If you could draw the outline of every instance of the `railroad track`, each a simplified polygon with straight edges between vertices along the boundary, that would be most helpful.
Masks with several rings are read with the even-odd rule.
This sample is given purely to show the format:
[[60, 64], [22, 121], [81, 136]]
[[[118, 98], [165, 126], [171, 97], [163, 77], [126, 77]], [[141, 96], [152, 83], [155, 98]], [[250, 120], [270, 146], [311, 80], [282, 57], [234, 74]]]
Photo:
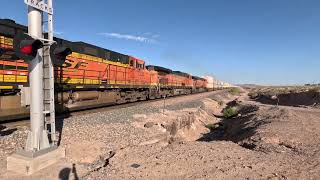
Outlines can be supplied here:
[[[104, 112], [111, 111], [115, 109], [121, 109], [130, 107], [143, 104], [168, 100], [186, 96], [192, 96], [197, 94], [190, 94], [188, 95], [182, 95], [164, 98], [149, 100], [140, 101], [127, 103], [123, 104], [110, 105], [101, 107], [84, 109], [81, 110], [64, 113], [57, 114], [56, 117], [57, 121], [60, 121], [66, 118], [73, 116], [79, 116], [100, 112]], [[15, 128], [23, 126], [29, 126], [30, 124], [29, 115], [27, 112], [24, 116], [26, 117], [19, 118], [15, 120], [10, 120], [0, 121], [0, 125], [4, 126], [8, 128]], [[205, 92], [203, 93], [207, 93], [209, 92]]]

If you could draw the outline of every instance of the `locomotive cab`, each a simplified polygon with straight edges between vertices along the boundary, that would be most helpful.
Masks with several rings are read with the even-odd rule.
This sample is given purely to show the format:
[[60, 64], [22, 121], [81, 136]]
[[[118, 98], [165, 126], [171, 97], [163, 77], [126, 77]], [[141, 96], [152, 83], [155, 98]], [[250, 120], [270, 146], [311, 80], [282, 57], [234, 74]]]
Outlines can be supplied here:
[[133, 69], [144, 70], [145, 68], [145, 62], [142, 60], [138, 59], [134, 57], [131, 57], [130, 55], [129, 60], [130, 67], [135, 68]]

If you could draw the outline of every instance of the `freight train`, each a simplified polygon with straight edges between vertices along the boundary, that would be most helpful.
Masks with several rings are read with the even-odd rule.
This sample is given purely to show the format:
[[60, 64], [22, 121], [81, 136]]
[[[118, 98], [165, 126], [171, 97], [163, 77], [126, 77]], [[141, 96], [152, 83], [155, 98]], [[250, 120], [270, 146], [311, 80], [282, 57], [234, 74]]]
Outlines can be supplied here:
[[[72, 50], [72, 54], [68, 55], [64, 63], [56, 66], [54, 71], [55, 79], [55, 99], [57, 111], [64, 111], [77, 110], [85, 108], [103, 106], [113, 104], [119, 104], [144, 100], [203, 92], [212, 89], [207, 87], [208, 83], [206, 79], [181, 72], [158, 66], [150, 65], [146, 65], [144, 60], [128, 55], [123, 54], [82, 42], [73, 42], [58, 38], [54, 38], [58, 45], [62, 45], [68, 47]], [[27, 32], [27, 27], [16, 23], [12, 20], [6, 19], [0, 19], [0, 115], [8, 119], [18, 118], [20, 114], [27, 113], [30, 102], [28, 79], [28, 64], [23, 60], [16, 57], [13, 48], [13, 37], [18, 33]]]

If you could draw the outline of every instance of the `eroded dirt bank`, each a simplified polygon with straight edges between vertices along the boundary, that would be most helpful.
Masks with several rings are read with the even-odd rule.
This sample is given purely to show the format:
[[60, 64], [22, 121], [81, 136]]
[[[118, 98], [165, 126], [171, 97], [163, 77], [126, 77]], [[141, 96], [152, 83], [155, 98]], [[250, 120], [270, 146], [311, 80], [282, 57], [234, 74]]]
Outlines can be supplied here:
[[249, 93], [250, 97], [255, 100], [265, 104], [271, 104], [275, 105], [277, 104], [287, 106], [310, 106], [319, 107], [320, 103], [320, 88], [318, 87], [287, 87], [285, 88], [266, 88], [253, 90], [253, 91]]
[[[240, 97], [233, 97], [237, 100], [229, 102], [229, 105], [236, 108], [239, 114], [234, 117], [225, 119], [219, 113], [225, 106], [220, 106], [216, 102], [220, 100], [227, 100], [222, 98], [216, 101], [205, 99], [206, 105], [200, 107], [195, 112], [204, 111], [206, 115], [211, 115], [210, 120], [204, 123], [214, 123], [206, 130], [202, 129], [196, 125], [194, 129], [188, 127], [188, 132], [183, 128], [180, 133], [180, 138], [166, 143], [159, 143], [155, 142], [138, 146], [132, 146], [117, 152], [110, 160], [108, 166], [85, 177], [88, 179], [102, 178], [121, 179], [318, 179], [320, 176], [320, 141], [318, 137], [320, 132], [320, 110], [314, 108], [280, 107], [269, 105], [263, 105], [249, 100], [245, 93]], [[162, 115], [157, 114], [156, 116], [148, 115], [149, 121], [163, 119]], [[192, 133], [192, 138], [188, 138], [188, 133]], [[199, 138], [195, 140], [195, 133]], [[174, 113], [169, 113], [175, 117]], [[208, 103], [211, 108], [208, 108]]]

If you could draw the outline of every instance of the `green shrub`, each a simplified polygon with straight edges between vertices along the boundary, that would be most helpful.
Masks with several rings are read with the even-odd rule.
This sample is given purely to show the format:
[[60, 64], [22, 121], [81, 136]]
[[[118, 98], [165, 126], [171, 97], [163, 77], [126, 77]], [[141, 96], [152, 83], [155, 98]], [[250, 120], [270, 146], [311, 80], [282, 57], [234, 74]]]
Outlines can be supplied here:
[[234, 107], [230, 107], [226, 108], [223, 112], [224, 119], [225, 118], [230, 118], [235, 116], [239, 113], [238, 112]]
[[238, 88], [234, 88], [236, 87], [229, 89], [229, 93], [233, 95], [237, 95], [240, 94], [241, 90]]

